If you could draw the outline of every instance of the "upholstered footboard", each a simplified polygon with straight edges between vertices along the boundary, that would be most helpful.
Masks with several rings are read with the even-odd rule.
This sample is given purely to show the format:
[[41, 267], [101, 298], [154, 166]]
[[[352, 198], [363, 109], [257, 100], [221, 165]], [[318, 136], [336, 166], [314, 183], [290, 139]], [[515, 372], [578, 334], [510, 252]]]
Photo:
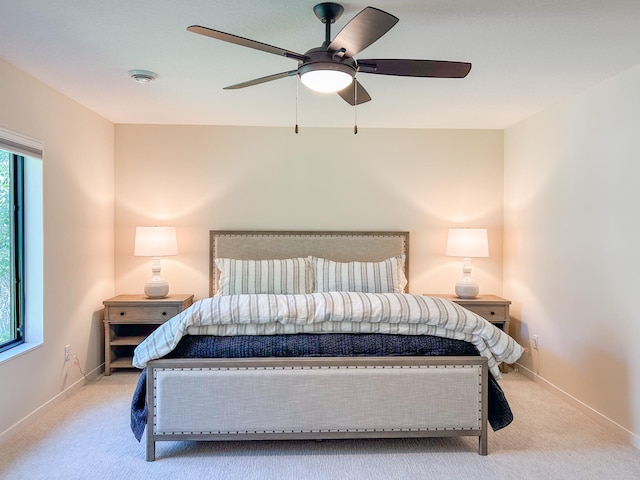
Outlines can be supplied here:
[[155, 460], [155, 445], [156, 441], [197, 440], [319, 439], [378, 437], [479, 436], [479, 454], [487, 455], [487, 360], [482, 357], [327, 357], [319, 358], [188, 359], [156, 360], [147, 365], [147, 461]]

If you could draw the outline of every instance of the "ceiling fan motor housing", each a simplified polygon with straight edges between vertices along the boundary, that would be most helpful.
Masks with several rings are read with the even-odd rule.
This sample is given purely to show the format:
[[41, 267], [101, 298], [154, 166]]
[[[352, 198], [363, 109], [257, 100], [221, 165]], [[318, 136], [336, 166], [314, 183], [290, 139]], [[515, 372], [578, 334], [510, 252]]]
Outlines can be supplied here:
[[321, 47], [319, 48], [310, 50], [304, 54], [308, 57], [308, 60], [302, 62], [298, 69], [299, 76], [309, 72], [319, 70], [333, 70], [343, 72], [349, 74], [352, 78], [355, 77], [357, 68], [355, 60], [350, 57], [338, 57], [333, 53], [329, 52], [325, 49]]

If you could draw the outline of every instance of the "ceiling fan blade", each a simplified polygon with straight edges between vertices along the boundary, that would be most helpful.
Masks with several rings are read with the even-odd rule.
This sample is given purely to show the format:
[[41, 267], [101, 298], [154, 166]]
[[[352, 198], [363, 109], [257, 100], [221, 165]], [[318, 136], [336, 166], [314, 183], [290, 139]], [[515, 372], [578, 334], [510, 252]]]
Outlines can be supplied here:
[[[342, 90], [337, 92], [346, 102], [355, 107], [357, 101], [358, 105], [365, 103], [371, 100], [370, 96], [364, 87], [355, 79], [354, 79], [351, 85]], [[357, 96], [356, 93], [356, 87], [357, 89]]]
[[358, 71], [365, 73], [418, 77], [457, 78], [465, 78], [471, 69], [471, 63], [446, 61], [424, 60], [394, 59], [368, 59], [366, 60], [358, 60]]
[[300, 61], [304, 61], [308, 58], [304, 55], [260, 42], [231, 34], [204, 27], [197, 25], [192, 25], [187, 28], [188, 31], [216, 39], [269, 53], [294, 59]]
[[388, 13], [373, 7], [366, 7], [348, 22], [329, 45], [329, 50], [336, 51], [344, 49], [346, 57], [352, 57], [372, 44], [386, 33], [398, 22], [398, 18]]
[[230, 86], [224, 87], [225, 90], [230, 89], [238, 89], [256, 85], [283, 78], [296, 75], [298, 70], [293, 70], [291, 71], [283, 72], [259, 78], [236, 84]]

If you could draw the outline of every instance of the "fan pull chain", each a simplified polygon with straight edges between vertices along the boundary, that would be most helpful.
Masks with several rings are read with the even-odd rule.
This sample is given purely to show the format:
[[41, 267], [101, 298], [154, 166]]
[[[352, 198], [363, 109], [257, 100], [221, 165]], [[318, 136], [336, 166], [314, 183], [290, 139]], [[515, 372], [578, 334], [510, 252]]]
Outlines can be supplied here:
[[354, 77], [354, 82], [353, 80], [355, 90], [354, 97], [355, 101], [354, 108], [354, 135], [358, 133], [357, 124], [357, 108], [358, 102], [357, 93], [358, 89], [357, 86], [357, 82]]
[[299, 88], [300, 76], [296, 75], [297, 78], [296, 83], [296, 97], [295, 118], [295, 134], [299, 134], [298, 117], [298, 102]]

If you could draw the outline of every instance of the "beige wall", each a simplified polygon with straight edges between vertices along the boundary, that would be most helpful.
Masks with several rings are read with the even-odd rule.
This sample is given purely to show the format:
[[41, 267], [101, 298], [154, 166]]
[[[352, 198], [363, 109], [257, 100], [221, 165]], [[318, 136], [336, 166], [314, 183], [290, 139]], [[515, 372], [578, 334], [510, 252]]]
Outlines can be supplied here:
[[114, 126], [109, 122], [6, 63], [0, 60], [0, 127], [40, 140], [44, 145], [43, 173], [44, 263], [44, 342], [42, 346], [19, 356], [0, 363], [0, 435], [21, 421], [28, 421], [27, 417], [81, 378], [78, 369], [64, 364], [64, 346], [70, 344], [84, 371], [91, 371], [102, 364], [100, 312], [102, 300], [113, 294], [113, 215], [114, 193], [113, 184]]
[[640, 129], [640, 66], [605, 82], [554, 108], [507, 130], [505, 136], [505, 294], [514, 301], [513, 312], [517, 318], [511, 333], [524, 344], [535, 334], [539, 336], [539, 347], [523, 357], [522, 363], [533, 375], [575, 403], [619, 425], [618, 429], [640, 448], [640, 324], [635, 303], [640, 257], [636, 254], [640, 229], [640, 206], [638, 136]]
[[490, 258], [474, 261], [474, 272], [484, 292], [501, 294], [502, 280], [502, 131], [428, 130], [362, 130], [355, 136], [350, 129], [304, 129], [298, 136], [289, 128], [116, 125], [115, 203], [116, 243], [115, 284], [117, 293], [140, 293], [150, 272], [150, 259], [132, 256], [135, 225], [176, 225], [180, 255], [163, 259], [163, 274], [169, 281], [173, 293], [195, 293], [198, 299], [208, 295], [208, 231], [214, 229], [407, 230], [411, 232], [411, 290], [416, 293], [433, 292], [450, 292], [461, 271], [461, 259], [444, 256], [447, 228], [453, 226], [488, 227], [490, 239]]

